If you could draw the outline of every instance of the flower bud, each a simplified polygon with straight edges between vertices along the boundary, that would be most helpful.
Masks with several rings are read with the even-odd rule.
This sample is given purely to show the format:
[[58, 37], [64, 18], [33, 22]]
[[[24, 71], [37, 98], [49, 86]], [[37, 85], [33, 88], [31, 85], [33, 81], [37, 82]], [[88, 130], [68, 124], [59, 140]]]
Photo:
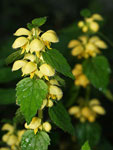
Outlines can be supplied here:
[[46, 64], [42, 64], [40, 67], [40, 71], [43, 75], [48, 76], [54, 76], [55, 72], [54, 67], [53, 69], [50, 65]]
[[53, 42], [54, 43], [59, 42], [59, 40], [57, 36], [55, 31], [51, 30], [50, 30], [46, 31], [46, 32], [42, 34], [41, 38], [45, 41]]
[[94, 22], [91, 22], [90, 24], [90, 28], [93, 32], [97, 32], [99, 30], [99, 26], [98, 23]]
[[83, 32], [87, 32], [88, 31], [88, 27], [85, 25], [82, 29]]
[[48, 122], [44, 122], [42, 126], [43, 126], [43, 129], [47, 132], [49, 132], [51, 129], [52, 128], [50, 123]]
[[24, 37], [20, 37], [18, 38], [14, 41], [14, 42], [12, 46], [12, 48], [16, 49], [21, 47], [25, 45], [26, 43], [27, 45], [28, 39]]
[[83, 21], [79, 21], [78, 23], [78, 27], [82, 28], [84, 26], [84, 22]]

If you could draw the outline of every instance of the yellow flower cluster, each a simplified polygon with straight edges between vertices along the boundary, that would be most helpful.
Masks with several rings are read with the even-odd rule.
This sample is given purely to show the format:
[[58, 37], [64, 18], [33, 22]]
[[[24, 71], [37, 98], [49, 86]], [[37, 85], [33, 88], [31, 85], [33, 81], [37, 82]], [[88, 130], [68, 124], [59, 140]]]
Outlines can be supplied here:
[[21, 140], [23, 133], [24, 135], [25, 130], [21, 130], [15, 131], [15, 130], [14, 126], [11, 125], [7, 123], [3, 125], [2, 130], [5, 131], [9, 131], [7, 133], [2, 136], [2, 141], [6, 143], [10, 148], [5, 147], [1, 148], [0, 149], [1, 150], [11, 150], [9, 149], [14, 150], [18, 150]]
[[47, 122], [42, 123], [41, 118], [35, 117], [33, 117], [31, 122], [28, 126], [26, 122], [25, 124], [25, 128], [27, 129], [31, 129], [34, 130], [35, 135], [38, 131], [39, 130], [43, 130], [47, 132], [50, 132], [51, 128], [52, 128], [50, 123], [46, 121]]
[[[58, 42], [59, 40], [55, 32], [56, 31], [50, 30], [46, 31], [45, 33], [41, 34], [43, 32], [38, 28], [34, 28], [30, 31], [25, 28], [20, 28], [13, 34], [16, 36], [20, 36], [14, 42], [12, 46], [15, 49], [21, 49], [22, 53], [21, 51], [22, 55], [24, 53], [25, 55], [23, 59], [22, 60], [18, 60], [14, 62], [13, 66], [12, 71], [17, 71], [15, 70], [21, 69], [24, 77], [24, 75], [30, 75], [31, 78], [35, 77], [33, 76], [35, 75], [40, 78], [45, 77], [48, 81], [48, 77], [50, 77], [54, 76], [56, 70], [49, 65], [45, 63], [42, 56], [42, 52], [44, 52], [46, 48], [50, 49], [51, 42], [54, 43]], [[39, 62], [37, 65], [37, 61]]]
[[90, 37], [83, 35], [85, 36], [81, 36], [77, 39], [79, 40], [71, 40], [68, 45], [68, 48], [72, 48], [71, 54], [74, 56], [77, 56], [78, 59], [84, 58], [86, 59], [90, 57], [94, 57], [98, 54], [101, 53], [100, 49], [106, 49], [107, 47], [106, 43], [97, 36], [94, 36]]
[[75, 64], [74, 70], [73, 68], [72, 72], [75, 77], [75, 82], [74, 82], [76, 86], [81, 86], [85, 88], [89, 83], [89, 81], [85, 75], [83, 73], [83, 69], [81, 64], [77, 64], [76, 66]]
[[101, 105], [99, 100], [97, 99], [94, 99], [90, 100], [87, 104], [87, 105], [78, 106], [74, 106], [69, 109], [69, 113], [70, 115], [74, 115], [74, 117], [80, 119], [81, 122], [85, 122], [87, 120], [90, 122], [94, 122], [96, 119], [97, 115], [103, 115], [105, 114], [105, 110]]
[[87, 32], [90, 31], [94, 32], [98, 32], [99, 28], [99, 26], [98, 21], [102, 21], [103, 19], [101, 15], [97, 14], [93, 14], [91, 17], [85, 18], [84, 17], [84, 21], [79, 21], [78, 23], [78, 27], [82, 29], [83, 32]]

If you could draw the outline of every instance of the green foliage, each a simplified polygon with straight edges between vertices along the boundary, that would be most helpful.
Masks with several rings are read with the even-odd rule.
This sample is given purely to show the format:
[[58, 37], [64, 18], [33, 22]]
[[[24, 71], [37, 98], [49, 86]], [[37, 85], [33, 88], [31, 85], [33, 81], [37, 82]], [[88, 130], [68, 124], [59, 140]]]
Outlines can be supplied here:
[[50, 139], [47, 133], [43, 131], [38, 132], [36, 135], [35, 135], [33, 130], [29, 130], [25, 132], [22, 138], [21, 145], [21, 150], [48, 150], [48, 145], [50, 145]]
[[91, 150], [90, 146], [89, 145], [88, 141], [86, 141], [82, 147], [82, 149], [80, 150]]
[[6, 59], [6, 63], [7, 65], [10, 64], [16, 60], [20, 59], [24, 56], [21, 54], [21, 50], [17, 51], [9, 55]]
[[23, 114], [25, 118], [26, 122], [27, 120], [28, 125], [32, 119], [32, 117], [34, 117], [37, 112], [37, 111], [41, 106], [43, 102], [44, 98], [45, 99], [48, 92], [48, 87], [44, 81], [39, 79], [40, 80], [36, 80], [28, 78], [25, 78], [21, 80], [17, 85], [16, 89], [17, 93], [16, 92], [17, 99], [17, 103], [20, 104], [20, 107]]
[[74, 79], [73, 75], [72, 74], [71, 69], [68, 63], [67, 62], [67, 61], [64, 57], [58, 50], [54, 49], [50, 50], [47, 50], [47, 51], [43, 53], [43, 57], [47, 64], [51, 65], [52, 67], [56, 69], [56, 71], [62, 73], [62, 74], [71, 78]]
[[88, 9], [84, 9], [80, 12], [81, 16], [86, 17], [90, 17], [91, 15], [91, 11]]
[[79, 123], [76, 127], [76, 134], [78, 141], [79, 144], [81, 145], [85, 144], [83, 143], [88, 140], [90, 145], [92, 146], [96, 146], [99, 142], [101, 135], [101, 130], [100, 125], [95, 122], [93, 123], [85, 122], [87, 123]]
[[104, 56], [99, 56], [92, 58], [88, 59], [83, 62], [83, 71], [84, 73], [90, 81], [94, 87], [99, 88], [97, 89], [102, 90], [106, 89], [109, 82], [109, 78], [110, 70], [109, 64], [107, 60]]
[[59, 85], [65, 86], [65, 80], [60, 77], [61, 76], [55, 75], [54, 78], [61, 84]]
[[15, 103], [15, 92], [16, 94], [15, 89], [0, 89], [0, 105], [12, 104]]
[[47, 17], [39, 17], [41, 18], [37, 18], [32, 20], [32, 24], [38, 27], [43, 26], [41, 25], [45, 24], [46, 20], [47, 22]]
[[61, 104], [63, 103], [58, 102], [60, 103], [58, 103], [51, 108], [49, 110], [49, 115], [51, 119], [58, 127], [67, 132], [73, 135], [75, 134], [75, 132], [73, 126], [72, 126], [70, 117], [67, 111], [63, 105]]
[[21, 108], [18, 108], [15, 114], [15, 118], [14, 116], [13, 121], [17, 124], [21, 123], [22, 125], [24, 121], [24, 117], [20, 109]]

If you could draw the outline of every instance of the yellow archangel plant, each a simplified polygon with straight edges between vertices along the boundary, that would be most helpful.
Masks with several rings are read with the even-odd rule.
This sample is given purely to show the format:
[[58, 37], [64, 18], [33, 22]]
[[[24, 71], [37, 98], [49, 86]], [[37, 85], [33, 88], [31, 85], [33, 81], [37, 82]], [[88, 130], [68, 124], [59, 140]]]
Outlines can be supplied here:
[[[61, 103], [57, 104], [60, 99], [61, 101], [63, 93], [60, 87], [62, 85], [60, 84], [63, 79], [58, 76], [57, 72], [61, 73], [66, 76], [73, 78], [70, 67], [66, 60], [61, 53], [57, 50], [51, 48], [51, 43], [56, 43], [60, 41], [55, 31], [50, 30], [43, 32], [39, 27], [45, 23], [47, 18], [43, 17], [44, 18], [37, 18], [31, 21], [33, 22], [28, 24], [27, 23], [28, 29], [24, 28], [20, 28], [13, 34], [17, 37], [12, 46], [13, 49], [18, 50], [12, 54], [8, 58], [9, 62], [12, 63], [12, 59], [16, 61], [13, 64], [12, 71], [16, 71], [21, 69], [22, 73], [22, 77], [25, 77], [17, 84], [16, 91], [16, 96], [17, 98], [16, 103], [20, 106], [20, 110], [26, 121], [25, 125], [24, 125], [27, 130], [24, 134], [22, 140], [21, 145], [21, 149], [24, 150], [26, 149], [35, 150], [35, 146], [35, 142], [38, 142], [37, 146], [40, 146], [40, 139], [42, 143], [41, 146], [47, 150], [50, 141], [49, 137], [47, 133], [51, 131], [52, 127], [49, 120], [44, 116], [44, 112], [45, 108], [49, 107], [49, 114], [50, 118], [58, 127], [67, 129], [69, 128], [64, 127], [69, 124], [70, 127], [71, 122], [64, 123], [65, 125], [59, 124], [60, 120], [59, 115], [61, 115], [59, 109], [63, 108], [65, 115], [62, 113], [64, 116], [68, 114], [65, 109]], [[13, 138], [15, 137], [15, 141], [14, 143], [5, 140], [11, 146], [16, 145], [17, 138], [11, 131], [11, 137]], [[54, 117], [56, 114], [54, 111], [56, 108], [58, 112], [57, 114], [58, 116]], [[16, 58], [14, 54], [19, 55], [20, 60]], [[10, 136], [9, 132], [6, 137]], [[33, 141], [34, 143], [29, 143]], [[3, 139], [4, 140], [4, 136]]]

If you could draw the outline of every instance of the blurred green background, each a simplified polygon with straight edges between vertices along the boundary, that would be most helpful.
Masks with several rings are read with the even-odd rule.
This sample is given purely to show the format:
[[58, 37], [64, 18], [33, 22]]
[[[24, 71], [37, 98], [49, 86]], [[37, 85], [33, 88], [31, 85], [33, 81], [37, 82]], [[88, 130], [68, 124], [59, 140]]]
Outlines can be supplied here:
[[[19, 108], [15, 104], [16, 97], [15, 96], [15, 91], [16, 83], [20, 80], [21, 76], [20, 77], [21, 72], [17, 72], [11, 73], [11, 65], [9, 66], [6, 65], [5, 62], [6, 57], [14, 51], [11, 47], [14, 40], [13, 34], [18, 28], [22, 27], [26, 27], [26, 24], [35, 18], [39, 17], [48, 16], [48, 20], [46, 24], [42, 28], [42, 30], [52, 29], [56, 31], [59, 35], [60, 41], [57, 45], [52, 45], [57, 49], [62, 52], [69, 62], [72, 67], [77, 60], [71, 56], [68, 48], [67, 50], [67, 45], [70, 40], [77, 37], [79, 35], [79, 31], [76, 28], [76, 22], [81, 19], [80, 12], [82, 9], [86, 8], [90, 9], [92, 13], [100, 13], [105, 19], [103, 28], [101, 30], [106, 37], [110, 40], [111, 44], [107, 43], [109, 48], [107, 51], [106, 49], [104, 53], [109, 60], [111, 65], [111, 69], [113, 70], [113, 42], [112, 44], [113, 38], [113, 16], [112, 18], [113, 10], [113, 0], [74, 0], [1, 0], [0, 11], [0, 34], [1, 32], [0, 41], [0, 110], [1, 124], [4, 122], [10, 121], [14, 115], [17, 108]], [[101, 137], [100, 147], [99, 148], [103, 150], [113, 150], [112, 144], [113, 138], [113, 106], [112, 102], [108, 101], [104, 96], [100, 96], [98, 92], [96, 91], [97, 96], [101, 99], [104, 104], [105, 108], [107, 111], [107, 115], [101, 119], [99, 117], [99, 121], [103, 128], [102, 127], [103, 134], [105, 138]], [[109, 89], [113, 92], [113, 79], [111, 73]], [[53, 136], [57, 141], [53, 141], [53, 145], [59, 142], [57, 133]], [[73, 82], [66, 79], [68, 84]], [[66, 85], [67, 90], [70, 85]], [[101, 143], [105, 143], [104, 147]], [[66, 135], [61, 135], [64, 137]], [[64, 95], [65, 98], [65, 92]], [[1, 132], [0, 135], [1, 138]], [[63, 150], [63, 148], [60, 149]], [[67, 146], [69, 149], [68, 145]]]

